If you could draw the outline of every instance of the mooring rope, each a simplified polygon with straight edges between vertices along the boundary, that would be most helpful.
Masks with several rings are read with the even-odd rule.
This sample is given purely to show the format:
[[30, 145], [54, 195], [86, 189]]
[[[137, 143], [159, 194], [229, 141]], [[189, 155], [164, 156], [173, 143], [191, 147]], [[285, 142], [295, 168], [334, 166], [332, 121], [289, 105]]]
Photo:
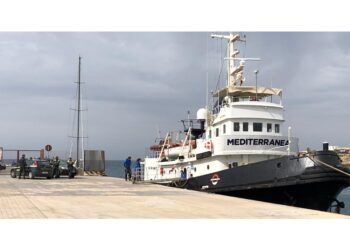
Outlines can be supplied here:
[[326, 163], [322, 161], [317, 159], [312, 159], [309, 155], [308, 157], [309, 159], [316, 163], [318, 163], [322, 164], [327, 167], [339, 172], [349, 177], [350, 177], [350, 174], [343, 171], [337, 168]]

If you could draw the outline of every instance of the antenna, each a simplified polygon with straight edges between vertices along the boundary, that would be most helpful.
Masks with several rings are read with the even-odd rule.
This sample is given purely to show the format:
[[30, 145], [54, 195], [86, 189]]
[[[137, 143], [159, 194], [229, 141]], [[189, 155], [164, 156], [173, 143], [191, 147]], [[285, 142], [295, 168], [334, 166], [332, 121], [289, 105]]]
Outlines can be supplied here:
[[190, 112], [188, 109], [187, 113], [188, 117], [187, 115], [188, 121], [188, 129], [190, 126]]
[[239, 58], [235, 57], [237, 58], [223, 58], [226, 60], [243, 61], [259, 61], [262, 59], [260, 58]]

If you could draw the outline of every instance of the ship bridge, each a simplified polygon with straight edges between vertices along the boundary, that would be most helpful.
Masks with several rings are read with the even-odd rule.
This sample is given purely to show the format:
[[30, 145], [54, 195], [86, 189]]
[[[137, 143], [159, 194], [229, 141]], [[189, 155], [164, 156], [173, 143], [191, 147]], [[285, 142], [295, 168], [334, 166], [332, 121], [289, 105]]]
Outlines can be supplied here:
[[297, 138], [291, 138], [283, 135], [282, 128], [284, 120], [282, 101], [282, 89], [265, 87], [249, 86], [229, 86], [214, 93], [213, 96], [218, 98], [217, 106], [214, 106], [211, 126], [207, 130], [207, 138], [213, 141], [215, 148], [215, 153], [224, 155], [243, 154], [278, 155], [284, 155], [292, 152], [295, 154], [298, 150], [297, 146], [298, 142]]

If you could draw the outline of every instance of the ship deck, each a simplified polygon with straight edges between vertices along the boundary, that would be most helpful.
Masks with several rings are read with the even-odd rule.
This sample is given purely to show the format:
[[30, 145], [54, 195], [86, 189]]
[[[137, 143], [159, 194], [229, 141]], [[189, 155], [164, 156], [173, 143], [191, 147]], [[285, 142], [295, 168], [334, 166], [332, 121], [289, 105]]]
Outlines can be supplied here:
[[39, 218], [81, 218], [85, 219], [106, 218], [122, 218], [126, 219], [153, 218], [165, 219], [170, 218], [190, 219], [205, 218], [222, 218], [226, 219], [235, 218], [253, 219], [290, 218], [313, 218], [317, 219], [324, 218], [350, 218], [347, 216], [262, 202], [238, 198], [174, 188], [151, 184], [133, 184], [122, 179], [109, 177], [85, 176], [78, 176], [74, 179], [62, 178], [52, 180], [42, 179], [12, 179], [7, 172], [0, 171], [0, 218], [10, 219], [14, 218], [18, 219], [25, 218], [35, 219]]

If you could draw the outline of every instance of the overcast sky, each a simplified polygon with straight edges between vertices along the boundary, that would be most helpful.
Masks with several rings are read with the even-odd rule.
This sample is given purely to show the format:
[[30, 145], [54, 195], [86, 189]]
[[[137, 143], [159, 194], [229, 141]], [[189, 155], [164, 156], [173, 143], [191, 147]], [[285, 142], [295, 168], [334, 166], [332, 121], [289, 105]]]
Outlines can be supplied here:
[[[72, 132], [74, 99], [76, 91], [78, 56], [82, 56], [83, 99], [88, 109], [84, 114], [84, 132], [88, 137], [86, 146], [90, 149], [105, 149], [107, 159], [123, 159], [128, 155], [135, 157], [144, 157], [146, 148], [153, 143], [159, 128], [163, 137], [168, 130], [175, 131], [183, 128], [179, 121], [187, 117], [187, 109], [191, 112], [192, 119], [199, 108], [204, 107], [206, 102], [206, 73], [208, 68], [209, 76], [209, 89], [215, 89], [220, 69], [219, 58], [226, 44], [209, 38], [209, 33], [138, 33], [134, 32], [90, 33], [9, 33], [1, 32], [0, 37], [0, 102], [1, 117], [0, 130], [1, 146], [6, 149], [15, 148], [41, 149], [47, 144], [51, 144], [56, 152], [68, 152]], [[283, 97], [285, 109], [285, 129], [291, 125], [293, 135], [299, 137], [301, 150], [307, 147], [315, 149], [321, 148], [321, 142], [326, 140], [332, 145], [350, 145], [350, 133], [349, 129], [350, 115], [350, 33], [273, 33], [247, 32], [247, 43], [240, 46], [245, 57], [261, 57], [263, 61], [247, 63], [246, 71], [247, 85], [255, 83], [253, 70], [259, 69], [259, 85], [278, 87], [284, 90]]]

